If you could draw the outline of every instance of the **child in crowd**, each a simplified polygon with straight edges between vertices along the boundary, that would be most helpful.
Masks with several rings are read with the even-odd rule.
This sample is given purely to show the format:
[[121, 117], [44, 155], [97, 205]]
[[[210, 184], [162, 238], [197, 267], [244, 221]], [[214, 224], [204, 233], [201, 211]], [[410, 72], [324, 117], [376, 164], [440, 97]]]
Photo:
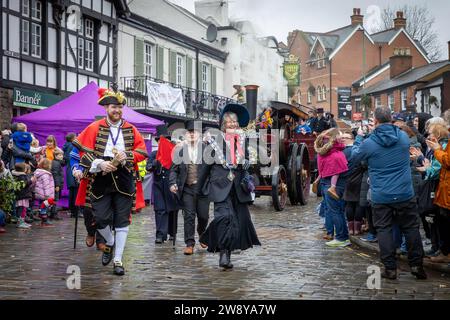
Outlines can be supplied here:
[[51, 166], [52, 162], [48, 159], [42, 159], [38, 165], [38, 169], [36, 170], [34, 174], [36, 181], [34, 190], [36, 199], [40, 200], [40, 210], [41, 226], [50, 226], [53, 224], [48, 221], [48, 212], [54, 202], [55, 194], [55, 188], [54, 181], [53, 177], [51, 173]]
[[[55, 190], [55, 200], [56, 204], [60, 199], [61, 193], [64, 183], [64, 176], [62, 167], [65, 165], [64, 160], [64, 155], [61, 149], [57, 149], [54, 151], [54, 155], [55, 159], [52, 161], [51, 172], [54, 180]], [[61, 220], [58, 216], [56, 206], [53, 206], [51, 211], [50, 218], [56, 220]]]
[[28, 164], [23, 163], [16, 163], [15, 168], [12, 172], [13, 177], [16, 181], [21, 182], [21, 186], [16, 192], [16, 215], [18, 218], [17, 228], [23, 229], [27, 229], [31, 228], [31, 225], [25, 222], [26, 213], [30, 205], [30, 201], [32, 197], [32, 187], [33, 179], [26, 173]]
[[36, 163], [39, 163], [42, 157], [43, 146], [39, 146], [39, 140], [35, 139], [33, 139], [30, 149], [31, 154], [32, 154], [36, 161]]
[[51, 161], [54, 160], [54, 151], [58, 149], [56, 139], [53, 135], [49, 135], [46, 140], [46, 145], [43, 151], [43, 156]]
[[347, 160], [343, 151], [345, 149], [345, 145], [341, 140], [341, 134], [339, 130], [334, 128], [325, 131], [319, 135], [314, 144], [315, 151], [317, 152], [317, 160], [319, 176], [321, 178], [331, 177], [331, 187], [327, 190], [328, 194], [337, 200], [341, 199], [336, 190], [336, 184], [341, 173], [348, 171]]
[[306, 120], [300, 118], [297, 126], [295, 129], [295, 131], [297, 134], [301, 134], [305, 135], [307, 134], [311, 134], [312, 132], [311, 128], [306, 124]]
[[[33, 139], [31, 133], [27, 132], [27, 127], [26, 125], [22, 123], [18, 123], [17, 126], [17, 131], [15, 131], [12, 135], [12, 137], [13, 141], [17, 148], [27, 153], [31, 153], [30, 152], [31, 143]], [[25, 159], [24, 159], [20, 157], [15, 157], [14, 159], [14, 163], [20, 163], [25, 162]]]

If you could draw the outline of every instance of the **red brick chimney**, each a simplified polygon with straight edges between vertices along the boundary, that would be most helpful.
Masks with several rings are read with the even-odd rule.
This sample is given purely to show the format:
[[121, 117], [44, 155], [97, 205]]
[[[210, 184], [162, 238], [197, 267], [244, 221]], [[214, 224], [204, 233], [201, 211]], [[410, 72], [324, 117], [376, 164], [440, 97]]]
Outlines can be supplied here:
[[405, 28], [406, 30], [406, 18], [404, 18], [403, 13], [402, 11], [397, 11], [396, 13], [397, 17], [394, 20], [394, 28], [398, 30], [402, 28]]
[[361, 15], [361, 11], [360, 8], [354, 8], [353, 11], [353, 15], [351, 17], [351, 25], [354, 26], [358, 25], [359, 24], [363, 24], [363, 15]]
[[394, 51], [394, 55], [390, 57], [390, 77], [391, 79], [411, 69], [412, 67], [412, 57], [410, 53], [410, 48], [395, 48]]

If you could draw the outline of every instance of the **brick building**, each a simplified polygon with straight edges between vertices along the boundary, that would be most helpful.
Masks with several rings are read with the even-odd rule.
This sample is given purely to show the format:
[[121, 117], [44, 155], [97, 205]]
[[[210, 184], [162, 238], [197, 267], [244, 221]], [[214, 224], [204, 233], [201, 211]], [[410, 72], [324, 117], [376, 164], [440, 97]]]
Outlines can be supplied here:
[[[288, 34], [288, 47], [291, 54], [300, 58], [301, 70], [300, 86], [291, 91], [291, 99], [306, 106], [321, 107], [341, 118], [350, 118], [348, 96], [352, 89], [352, 85], [360, 78], [359, 85], [366, 87], [372, 79], [374, 75], [378, 76], [383, 73], [384, 77], [390, 72], [386, 66], [397, 48], [407, 48], [411, 59], [412, 67], [426, 66], [430, 61], [425, 51], [418, 42], [414, 41], [405, 29], [407, 22], [402, 12], [397, 12], [397, 16], [393, 22], [394, 28], [370, 35], [363, 27], [363, 17], [359, 8], [355, 8], [351, 17], [351, 24], [325, 33], [311, 32], [295, 30]], [[346, 100], [339, 98], [346, 96]]]
[[413, 59], [408, 50], [396, 50], [387, 63], [379, 67], [366, 77], [366, 87], [361, 87], [364, 80], [360, 79], [353, 84], [353, 88], [354, 92], [352, 96], [353, 103], [356, 112], [363, 112], [365, 111], [360, 102], [363, 96], [368, 96], [370, 99], [370, 105], [372, 108], [380, 106], [389, 106], [393, 112], [411, 111], [431, 113], [434, 116], [439, 116], [445, 111], [450, 109], [450, 41], [449, 44], [449, 56], [448, 60], [439, 61], [418, 67], [414, 67], [412, 63]]

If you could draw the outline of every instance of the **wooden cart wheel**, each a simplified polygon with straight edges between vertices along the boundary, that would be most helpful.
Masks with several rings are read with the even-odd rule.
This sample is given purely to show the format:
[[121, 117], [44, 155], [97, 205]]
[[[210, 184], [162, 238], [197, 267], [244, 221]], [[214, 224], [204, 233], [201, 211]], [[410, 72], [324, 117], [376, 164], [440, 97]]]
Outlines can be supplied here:
[[292, 143], [289, 149], [289, 153], [287, 162], [288, 192], [289, 198], [291, 205], [295, 205], [299, 203], [296, 179], [297, 181], [297, 167], [296, 154], [298, 153], [299, 147], [297, 143]]
[[272, 176], [272, 197], [273, 205], [276, 211], [282, 211], [285, 207], [287, 199], [287, 178], [286, 171], [283, 165], [279, 165], [278, 169]]
[[300, 146], [299, 151], [296, 157], [297, 166], [296, 164], [297, 171], [296, 188], [299, 192], [298, 193], [298, 200], [301, 205], [305, 205], [307, 204], [310, 192], [311, 177], [310, 170], [310, 166], [309, 153], [306, 145], [302, 143]]

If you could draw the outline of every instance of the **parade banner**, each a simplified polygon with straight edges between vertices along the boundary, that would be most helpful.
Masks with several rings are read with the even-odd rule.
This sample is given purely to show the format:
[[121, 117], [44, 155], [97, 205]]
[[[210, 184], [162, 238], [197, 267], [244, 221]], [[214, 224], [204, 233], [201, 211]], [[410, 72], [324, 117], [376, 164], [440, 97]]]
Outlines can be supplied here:
[[176, 113], [182, 114], [186, 114], [186, 110], [185, 108], [183, 94], [182, 90], [178, 88], [174, 88], [166, 84], [154, 82], [147, 80], [146, 84], [147, 90], [148, 102], [149, 106], [153, 108]]

